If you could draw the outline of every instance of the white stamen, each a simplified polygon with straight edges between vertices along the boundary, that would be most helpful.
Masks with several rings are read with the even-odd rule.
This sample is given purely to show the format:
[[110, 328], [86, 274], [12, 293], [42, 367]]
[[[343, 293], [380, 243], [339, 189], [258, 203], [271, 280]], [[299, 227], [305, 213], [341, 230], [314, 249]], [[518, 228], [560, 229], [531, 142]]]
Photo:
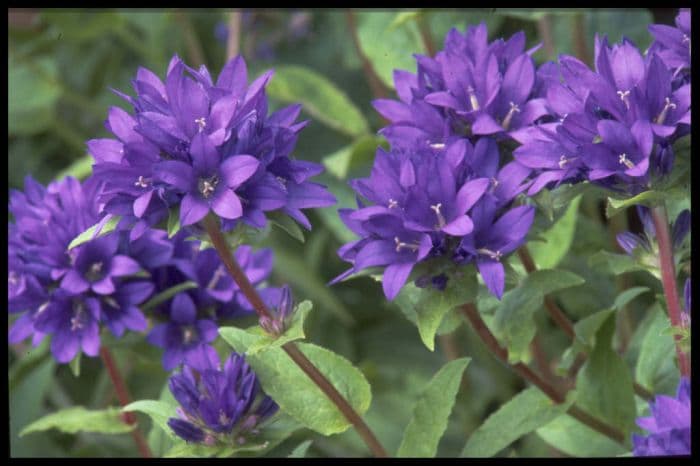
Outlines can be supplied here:
[[398, 202], [395, 200], [391, 198], [388, 201], [388, 208], [394, 208], [398, 207]]
[[495, 251], [495, 252], [490, 250], [486, 248], [482, 248], [477, 250], [480, 254], [482, 254], [486, 255], [495, 260], [496, 260], [500, 261], [502, 254], [500, 250]]
[[502, 125], [502, 127], [506, 130], [509, 128], [512, 118], [515, 113], [520, 113], [520, 111], [519, 106], [512, 102], [510, 102], [510, 109], [507, 114], [503, 120]]
[[199, 126], [199, 131], [201, 132], [206, 126], [206, 119], [203, 117], [195, 119], [195, 123]]
[[134, 186], [145, 188], [148, 187], [149, 183], [150, 182], [141, 175], [137, 178], [139, 179], [134, 183]]
[[664, 122], [667, 115], [669, 109], [676, 109], [677, 107], [675, 103], [671, 102], [670, 98], [666, 96], [665, 101], [665, 106], [655, 120], [655, 123], [660, 125]]
[[396, 244], [396, 252], [400, 252], [403, 247], [412, 251], [417, 251], [419, 248], [419, 246], [414, 244], [405, 243], [401, 242], [399, 238], [395, 237], [394, 239]]
[[18, 283], [19, 279], [19, 278], [16, 272], [12, 271], [8, 274], [8, 284], [11, 285], [15, 285]]
[[230, 418], [227, 416], [223, 410], [220, 410], [219, 417], [219, 423], [222, 425], [226, 425], [229, 421], [230, 423]]
[[82, 303], [78, 303], [75, 309], [75, 313], [70, 322], [71, 324], [71, 331], [75, 331], [83, 328], [84, 324], [82, 321], [82, 316], [84, 312], [84, 308]]
[[445, 219], [440, 210], [442, 205], [443, 204], [439, 203], [435, 205], [431, 205], [430, 207], [435, 213], [438, 220], [438, 224], [435, 225], [435, 229], [439, 230], [443, 228], [444, 227], [446, 223]]
[[562, 155], [558, 163], [560, 169], [563, 169], [566, 164], [571, 160], [564, 155]]
[[686, 35], [684, 34], [683, 36], [682, 43], [688, 43], [690, 42], [690, 38]]
[[285, 192], [287, 191], [287, 179], [283, 178], [284, 177], [277, 176], [276, 179], [278, 181]]
[[619, 162], [620, 164], [624, 164], [628, 169], [631, 169], [635, 167], [635, 165], [632, 161], [628, 159], [625, 153], [619, 155]]
[[429, 144], [429, 145], [431, 148], [440, 150], [445, 148], [445, 144], [443, 143], [431, 143], [433, 144]]
[[194, 337], [194, 333], [191, 328], [188, 327], [184, 329], [183, 334], [183, 341], [186, 345], [192, 341]]
[[630, 91], [628, 90], [624, 91], [617, 91], [618, 96], [619, 95], [621, 100], [625, 103], [626, 107], [629, 109], [630, 106], [628, 98]]
[[210, 281], [209, 282], [206, 287], [208, 289], [214, 289], [218, 283], [218, 282], [222, 277], [226, 275], [226, 273], [222, 265], [219, 265], [215, 270]]
[[474, 90], [470, 85], [467, 89], [467, 91], [469, 95], [470, 103], [473, 111], [479, 110], [480, 106]]

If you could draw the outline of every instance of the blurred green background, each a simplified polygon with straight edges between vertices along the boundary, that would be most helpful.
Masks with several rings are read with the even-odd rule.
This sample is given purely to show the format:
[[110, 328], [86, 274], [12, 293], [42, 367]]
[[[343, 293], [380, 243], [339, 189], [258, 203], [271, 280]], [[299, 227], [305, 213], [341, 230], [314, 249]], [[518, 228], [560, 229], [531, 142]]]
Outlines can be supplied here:
[[[312, 122], [301, 132], [294, 156], [327, 164], [329, 170], [321, 178], [337, 196], [341, 207], [355, 203], [345, 180], [368, 174], [377, 139], [372, 136], [384, 124], [369, 103], [378, 95], [391, 96], [391, 69], [398, 68], [416, 71], [412, 54], [440, 49], [446, 31], [485, 21], [489, 27], [489, 38], [507, 37], [521, 29], [526, 32], [529, 48], [542, 41], [544, 45], [534, 56], [538, 64], [563, 53], [576, 55], [590, 63], [595, 32], [608, 33], [613, 42], [626, 35], [644, 50], [652, 40], [646, 29], [649, 22], [672, 24], [676, 9], [550, 11], [484, 9], [460, 10], [384, 11], [346, 10], [243, 10], [240, 19], [240, 50], [248, 64], [251, 79], [269, 68], [284, 69], [273, 79], [269, 93], [273, 109], [300, 99], [305, 105], [303, 116]], [[229, 10], [17, 10], [8, 12], [8, 133], [8, 187], [22, 189], [24, 176], [31, 175], [43, 183], [68, 173], [84, 177], [91, 169], [84, 142], [88, 139], [109, 136], [103, 125], [109, 106], [128, 106], [109, 89], [132, 93], [130, 81], [140, 65], [163, 77], [172, 54], [178, 54], [190, 65], [206, 64], [214, 76], [225, 62]], [[258, 246], [271, 246], [275, 252], [274, 284], [291, 283], [298, 300], [310, 299], [315, 303], [307, 328], [308, 339], [347, 357], [363, 371], [373, 388], [373, 402], [366, 419], [389, 450], [395, 452], [420, 389], [447, 360], [461, 354], [472, 356], [447, 432], [440, 443], [439, 456], [458, 456], [468, 435], [492, 412], [524, 387], [523, 383], [493, 359], [466, 326], [440, 337], [434, 353], [422, 346], [417, 331], [396, 306], [385, 301], [379, 284], [364, 276], [329, 288], [326, 283], [347, 267], [334, 254], [339, 246], [354, 237], [338, 220], [335, 207], [309, 212], [314, 228], [303, 245], [278, 230], [268, 231]], [[118, 403], [98, 359], [83, 358], [81, 378], [74, 378], [67, 366], [56, 367], [43, 345], [36, 349], [24, 344], [10, 349], [11, 456], [126, 456], [134, 453], [129, 435], [69, 435], [52, 432], [16, 437], [23, 426], [49, 412], [75, 404], [96, 408]], [[591, 280], [563, 300], [572, 316], [577, 319], [603, 307], [616, 296], [615, 284], [594, 274], [585, 264], [590, 250], [614, 249], [596, 199], [584, 199], [573, 247], [562, 266]], [[133, 399], [158, 398], [166, 379], [158, 351], [143, 344], [141, 336], [132, 335], [115, 344], [114, 353], [126, 374]], [[314, 440], [309, 456], [364, 456], [365, 446], [353, 431], [327, 438], [303, 430], [277, 448], [275, 454], [284, 455], [308, 435]], [[295, 72], [322, 76], [326, 81], [316, 92], [330, 92], [339, 106], [329, 110], [315, 105], [317, 96], [303, 94], [305, 87], [286, 86]], [[501, 452], [499, 456], [548, 456], [560, 454], [531, 433]], [[552, 358], [569, 345], [565, 336], [539, 315], [545, 350]], [[379, 76], [380, 84], [369, 82], [357, 46]], [[651, 303], [641, 298], [631, 310], [639, 315]], [[642, 275], [631, 275], [642, 284], [650, 280]]]

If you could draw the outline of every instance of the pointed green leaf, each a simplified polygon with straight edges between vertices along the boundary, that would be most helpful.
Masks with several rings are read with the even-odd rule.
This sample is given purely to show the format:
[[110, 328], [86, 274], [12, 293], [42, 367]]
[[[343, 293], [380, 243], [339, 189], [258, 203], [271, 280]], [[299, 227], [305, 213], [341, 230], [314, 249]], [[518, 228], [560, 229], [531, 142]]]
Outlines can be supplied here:
[[82, 244], [107, 234], [115, 230], [117, 225], [121, 218], [121, 216], [112, 216], [97, 232], [101, 222], [99, 222], [86, 230], [73, 239], [68, 247], [69, 250]]
[[586, 346], [588, 350], [593, 348], [595, 344], [595, 338], [597, 333], [600, 328], [609, 318], [615, 311], [614, 309], [606, 309], [592, 314], [579, 321], [574, 324], [575, 335], [576, 335], [580, 343]]
[[566, 255], [571, 245], [576, 229], [576, 222], [578, 210], [582, 198], [579, 194], [571, 203], [564, 214], [551, 228], [539, 234], [545, 242], [531, 242], [528, 246], [530, 252], [536, 264], [539, 269], [550, 269], [556, 267]]
[[288, 456], [288, 458], [304, 458], [309, 448], [313, 441], [314, 440], [306, 440], [297, 446]]
[[637, 263], [634, 258], [625, 254], [618, 254], [602, 250], [594, 254], [589, 259], [589, 265], [593, 268], [604, 267], [608, 269], [612, 274], [617, 275], [628, 272], [642, 270], [647, 270]]
[[646, 292], [651, 290], [648, 287], [640, 286], [638, 287], [632, 287], [624, 291], [617, 296], [614, 303], [614, 307], [619, 310], [623, 309], [625, 306], [637, 297]]
[[161, 304], [166, 302], [181, 292], [191, 289], [196, 289], [199, 285], [195, 282], [190, 280], [178, 284], [165, 290], [150, 298], [150, 299], [140, 306], [140, 307], [143, 312], [154, 309]]
[[267, 212], [268, 218], [272, 224], [280, 228], [293, 238], [302, 243], [306, 242], [305, 241], [304, 233], [298, 224], [288, 215], [280, 211]]
[[369, 127], [363, 115], [344, 92], [324, 76], [311, 69], [305, 67], [288, 65], [276, 67], [274, 76], [266, 88], [269, 95], [274, 98], [285, 102], [294, 103], [301, 102], [304, 110], [317, 120], [333, 129], [350, 136], [358, 136], [369, 132]]
[[173, 238], [181, 228], [180, 221], [180, 211], [179, 204], [169, 210], [169, 214], [167, 222], [167, 228], [168, 238]]
[[505, 293], [500, 304], [494, 316], [494, 333], [501, 338], [508, 350], [509, 362], [514, 363], [522, 360], [528, 352], [529, 344], [536, 332], [536, 328], [533, 316], [536, 311], [542, 307], [544, 294], [536, 287], [522, 285]]
[[627, 449], [615, 441], [583, 424], [569, 415], [557, 417], [554, 421], [536, 430], [537, 435], [554, 448], [568, 455], [579, 457], [610, 457], [625, 453]]
[[125, 423], [121, 417], [121, 410], [117, 408], [110, 408], [102, 410], [88, 410], [81, 406], [77, 406], [62, 410], [48, 415], [32, 423], [24, 428], [20, 433], [20, 437], [30, 433], [43, 431], [51, 429], [56, 429], [62, 432], [71, 434], [79, 432], [88, 432], [110, 434], [116, 434], [125, 433], [130, 431], [135, 427]]
[[[265, 392], [275, 400], [282, 410], [307, 427], [324, 435], [329, 435], [345, 431], [350, 425], [343, 415], [318, 387], [280, 347], [269, 347], [253, 355], [246, 355], [246, 360], [256, 373]], [[298, 348], [334, 386], [360, 416], [368, 409], [371, 399], [370, 387], [363, 374], [346, 359], [326, 349], [307, 343], [295, 343]], [[237, 352], [243, 353], [260, 338], [245, 331], [235, 331], [231, 327], [220, 334]]]
[[635, 380], [643, 386], [655, 393], [663, 393], [662, 388], [667, 385], [676, 386], [676, 379], [669, 385], [668, 378], [678, 379], [678, 371], [675, 365], [675, 347], [672, 336], [664, 331], [670, 327], [670, 321], [659, 305], [655, 304], [649, 311], [653, 316], [651, 323], [642, 340], [635, 370]]
[[69, 366], [74, 377], [78, 377], [80, 376], [81, 364], [81, 359], [82, 351], [78, 352], [76, 356], [70, 361]]
[[665, 193], [657, 191], [647, 190], [631, 198], [623, 199], [608, 198], [606, 208], [606, 216], [609, 218], [614, 216], [631, 206], [638, 205], [653, 206], [663, 201], [665, 197]]
[[176, 405], [160, 400], [140, 400], [131, 403], [121, 409], [126, 412], [135, 411], [141, 412], [149, 416], [155, 425], [159, 426], [170, 438], [177, 440], [179, 438], [170, 428], [167, 424], [167, 421], [171, 418], [177, 417], [175, 410], [176, 410]]
[[434, 457], [440, 440], [447, 427], [449, 416], [452, 410], [464, 371], [470, 361], [470, 358], [462, 358], [451, 361], [440, 369], [430, 381], [414, 406], [413, 415], [406, 429], [396, 457]]
[[491, 457], [521, 437], [549, 423], [566, 412], [576, 397], [568, 395], [566, 403], [557, 404], [535, 387], [530, 387], [519, 393], [487, 418], [470, 436], [460, 457]]
[[584, 279], [578, 275], [567, 270], [557, 269], [536, 270], [529, 274], [520, 286], [534, 287], [538, 289], [543, 295], [547, 295], [563, 289], [579, 286], [585, 283]]

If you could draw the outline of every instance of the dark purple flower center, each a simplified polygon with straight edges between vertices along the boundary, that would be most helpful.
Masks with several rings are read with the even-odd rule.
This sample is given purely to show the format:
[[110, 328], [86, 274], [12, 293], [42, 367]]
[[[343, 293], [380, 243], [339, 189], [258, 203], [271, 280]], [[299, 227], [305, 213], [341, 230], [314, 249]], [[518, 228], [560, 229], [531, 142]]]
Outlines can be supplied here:
[[197, 330], [192, 326], [186, 326], [182, 327], [182, 340], [185, 345], [192, 343], [198, 337]]
[[92, 264], [91, 265], [85, 275], [85, 277], [87, 280], [92, 282], [100, 280], [104, 276], [104, 271], [103, 269], [104, 265], [102, 261], [99, 261]]
[[219, 182], [219, 178], [218, 175], [214, 175], [208, 178], [199, 178], [198, 183], [198, 190], [202, 195], [205, 199], [210, 197], [215, 190]]
[[143, 188], [147, 188], [151, 183], [151, 181], [149, 178], [145, 178], [141, 175], [140, 175], [137, 180], [136, 182], [135, 180], [134, 186]]
[[71, 331], [75, 332], [81, 330], [85, 325], [87, 320], [86, 318], [86, 314], [83, 303], [78, 301], [74, 301], [73, 306], [73, 316], [70, 321], [71, 325]]

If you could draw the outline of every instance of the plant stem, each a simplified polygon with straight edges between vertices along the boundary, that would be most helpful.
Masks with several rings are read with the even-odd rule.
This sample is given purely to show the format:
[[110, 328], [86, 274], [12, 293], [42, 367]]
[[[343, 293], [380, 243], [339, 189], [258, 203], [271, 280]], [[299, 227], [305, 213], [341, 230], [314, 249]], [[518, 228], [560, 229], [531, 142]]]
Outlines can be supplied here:
[[[569, 337], [573, 341], [575, 338], [575, 332], [573, 324], [564, 313], [551, 298], [545, 296], [544, 301], [545, 307], [552, 318]], [[534, 262], [527, 248], [524, 244], [518, 250], [518, 255], [525, 269], [529, 274], [537, 270]], [[568, 375], [572, 378], [575, 377], [578, 371], [583, 365], [587, 356], [583, 352], [578, 355], [571, 368]], [[650, 392], [636, 382], [633, 382], [633, 388], [635, 393], [642, 398], [650, 401], [654, 397]]]
[[228, 14], [228, 18], [227, 25], [228, 29], [226, 53], [227, 61], [239, 55], [240, 47], [241, 17], [242, 16], [240, 11], [233, 11]]
[[373, 95], [375, 99], [383, 98], [387, 95], [387, 90], [379, 77], [376, 73], [371, 63], [362, 50], [357, 30], [354, 14], [352, 10], [346, 10], [346, 19], [353, 43], [361, 61], [364, 72]]
[[419, 14], [416, 20], [420, 35], [422, 41], [427, 53], [430, 57], [434, 57], [436, 53], [435, 47], [434, 43], [432, 39], [432, 35], [428, 24], [425, 18], [422, 14]]
[[[100, 349], [100, 355], [114, 386], [114, 388], [121, 406], [124, 407], [130, 403], [130, 396], [123, 378], [108, 348], [103, 345]], [[146, 440], [138, 427], [136, 427], [130, 432], [142, 457], [149, 458], [153, 456], [147, 443]], [[130, 412], [126, 412], [121, 415], [125, 423], [132, 425], [136, 424], [137, 420], [134, 414]]]
[[552, 30], [552, 22], [550, 14], [545, 14], [540, 18], [538, 19], [536, 24], [538, 33], [543, 45], [543, 50], [545, 53], [545, 58], [549, 60], [553, 59], [555, 55], [555, 51]]
[[179, 10], [175, 12], [175, 18], [180, 24], [182, 28], [183, 36], [185, 40], [185, 44], [189, 58], [193, 66], [196, 67], [206, 64], [206, 61], [203, 48], [189, 17], [188, 13]]
[[[667, 214], [665, 205], [661, 205], [653, 208], [651, 210], [656, 236], [659, 247], [659, 265], [661, 272], [662, 283], [669, 316], [672, 326], [678, 328], [684, 328], [685, 325], [681, 317], [681, 310], [678, 292], [676, 285], [676, 276], [673, 253], [673, 246], [669, 231]], [[685, 377], [690, 377], [690, 366], [688, 355], [684, 352], [680, 346], [681, 335], [675, 335], [676, 351], [678, 358], [681, 375]]]
[[[371, 430], [348, 402], [327, 379], [299, 349], [294, 342], [288, 342], [281, 347], [300, 368], [336, 406], [343, 415], [354, 427], [375, 457], [388, 457], [387, 453]], [[259, 317], [266, 317], [272, 320], [272, 314], [264, 303], [262, 299], [236, 261], [228, 244], [219, 227], [217, 218], [208, 214], [203, 221], [203, 225], [210, 238], [213, 245], [228, 271], [245, 296], [252, 305]]]
[[[496, 339], [484, 322], [473, 303], [462, 305], [461, 309], [478, 335], [495, 356], [511, 368], [522, 377], [537, 387], [558, 405], [565, 401], [565, 395], [561, 393], [554, 387], [544, 380], [530, 368], [521, 362], [514, 364], [508, 363], [508, 353], [506, 349], [501, 347]], [[625, 444], [625, 437], [623, 433], [614, 427], [592, 416], [573, 404], [567, 411], [568, 414], [587, 426], [621, 444]]]

